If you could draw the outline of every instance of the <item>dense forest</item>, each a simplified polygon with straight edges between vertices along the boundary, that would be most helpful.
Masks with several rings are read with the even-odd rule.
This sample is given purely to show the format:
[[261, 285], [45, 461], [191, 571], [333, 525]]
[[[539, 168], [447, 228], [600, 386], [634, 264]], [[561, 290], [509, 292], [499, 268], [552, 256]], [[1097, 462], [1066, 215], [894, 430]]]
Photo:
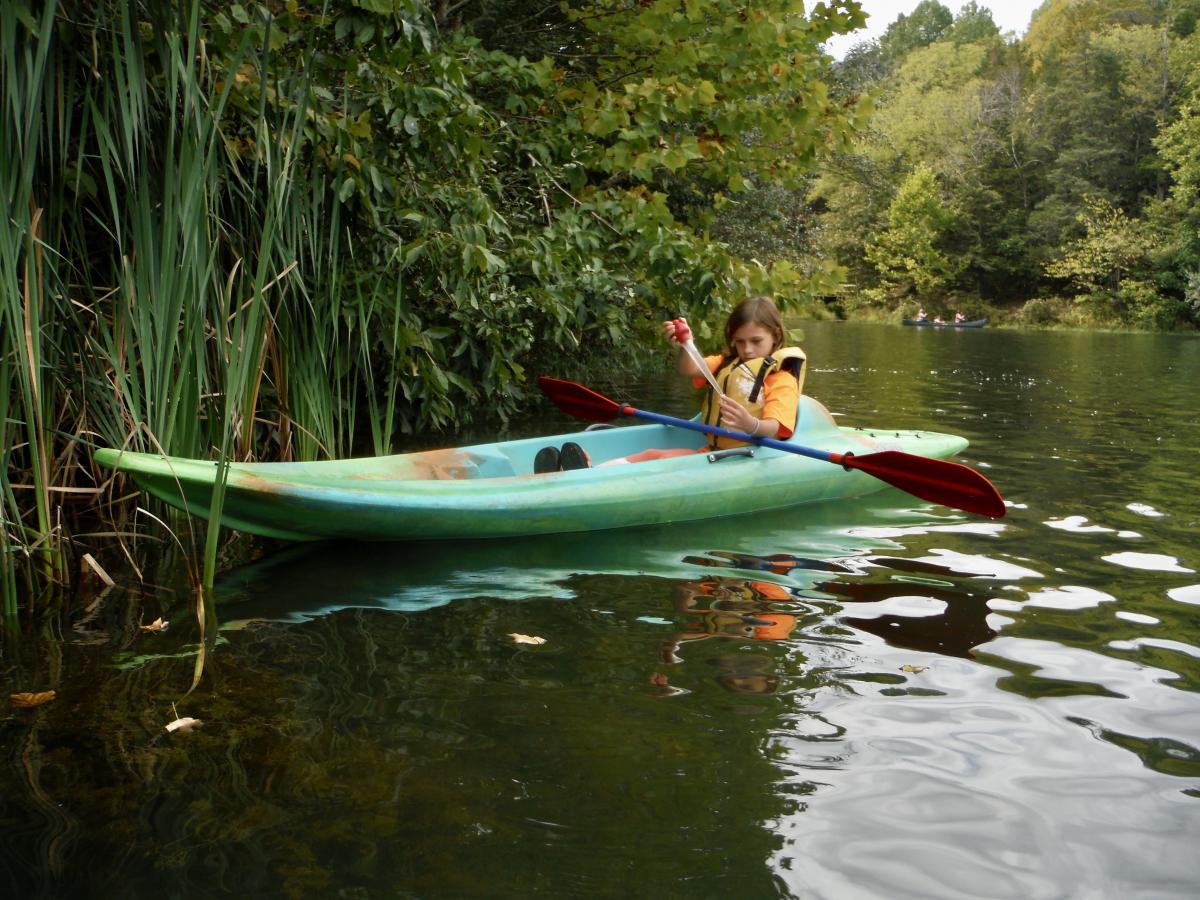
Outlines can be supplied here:
[[214, 0], [0, 0], [0, 175], [10, 207], [0, 237], [0, 593], [10, 612], [19, 586], [60, 577], [71, 512], [110, 496], [88, 448], [109, 445], [211, 459], [294, 459], [388, 451], [410, 433], [444, 430], [469, 420], [502, 422], [528, 401], [532, 372], [644, 365], [655, 322], [684, 313], [706, 334], [742, 296], [769, 292], [793, 312], [898, 318], [921, 304], [1024, 321], [1172, 328], [1200, 323], [1200, 119], [1196, 108], [1199, 0], [1047, 0], [1020, 41], [1005, 40], [986, 12], [969, 3], [956, 16], [931, 0], [837, 62], [822, 50], [827, 39], [865, 24], [855, 0], [808, 4], [795, 0], [349, 0], [219, 3]]
[[833, 70], [835, 96], [871, 99], [875, 110], [849, 152], [838, 153], [818, 166], [789, 226], [809, 235], [809, 251], [838, 262], [847, 272], [844, 307], [889, 311], [923, 302], [934, 310], [1015, 311], [1017, 321], [1034, 324], [1050, 321], [1165, 328], [1200, 324], [1200, 106], [1196, 105], [1200, 83], [1200, 3], [1195, 0], [1047, 0], [1035, 14], [1023, 39], [1005, 41], [986, 10], [967, 2], [955, 17], [938, 0], [926, 0], [891, 25], [879, 41], [857, 44]]

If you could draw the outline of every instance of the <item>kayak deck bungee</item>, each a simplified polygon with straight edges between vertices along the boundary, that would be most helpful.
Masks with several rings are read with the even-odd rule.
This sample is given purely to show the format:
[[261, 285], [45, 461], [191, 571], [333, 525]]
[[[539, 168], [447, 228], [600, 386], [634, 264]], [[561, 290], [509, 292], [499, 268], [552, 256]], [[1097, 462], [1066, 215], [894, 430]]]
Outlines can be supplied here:
[[[230, 463], [221, 519], [227, 527], [269, 537], [300, 541], [333, 538], [376, 540], [483, 538], [591, 531], [715, 518], [864, 495], [885, 487], [867, 474], [769, 447], [740, 448], [729, 455], [698, 453], [645, 462], [602, 465], [648, 449], [698, 449], [704, 438], [680, 428], [654, 423], [379, 457], [316, 462]], [[940, 433], [839, 427], [819, 401], [802, 396], [795, 443], [839, 453], [861, 454], [895, 450], [935, 459], [949, 457], [968, 446], [964, 438]], [[98, 464], [125, 472], [145, 491], [190, 514], [208, 518], [218, 463], [106, 449], [95, 454]], [[534, 475], [532, 462], [538, 450], [577, 441], [592, 459], [593, 468]]]

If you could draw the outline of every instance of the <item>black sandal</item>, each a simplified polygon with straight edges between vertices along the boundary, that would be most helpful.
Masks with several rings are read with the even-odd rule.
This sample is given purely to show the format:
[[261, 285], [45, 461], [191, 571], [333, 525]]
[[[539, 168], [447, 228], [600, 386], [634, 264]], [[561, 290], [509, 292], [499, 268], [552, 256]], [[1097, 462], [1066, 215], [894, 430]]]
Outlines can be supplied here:
[[585, 469], [591, 467], [591, 460], [586, 451], [578, 444], [574, 442], [567, 442], [562, 445], [559, 452], [559, 465], [564, 470]]
[[539, 450], [534, 459], [534, 474], [545, 474], [558, 471], [560, 470], [560, 453], [558, 449], [552, 446], [548, 446]]

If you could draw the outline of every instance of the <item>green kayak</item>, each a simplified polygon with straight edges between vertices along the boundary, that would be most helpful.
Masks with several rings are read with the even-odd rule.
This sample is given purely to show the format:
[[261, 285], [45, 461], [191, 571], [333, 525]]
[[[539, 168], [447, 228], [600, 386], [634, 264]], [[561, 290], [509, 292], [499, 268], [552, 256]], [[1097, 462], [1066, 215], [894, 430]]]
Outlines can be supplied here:
[[[886, 486], [876, 478], [829, 463], [770, 448], [753, 447], [753, 455], [694, 454], [645, 462], [603, 465], [650, 448], [698, 448], [704, 438], [685, 429], [655, 423], [380, 457], [316, 462], [231, 464], [221, 518], [226, 527], [270, 537], [295, 540], [338, 538], [373, 540], [488, 538], [589, 531], [717, 518], [869, 494]], [[966, 439], [934, 432], [840, 428], [819, 401], [803, 396], [794, 443], [818, 449], [861, 454], [894, 449], [939, 460], [966, 448]], [[214, 462], [104, 449], [94, 455], [98, 464], [128, 473], [143, 490], [190, 514], [207, 517], [217, 468]], [[533, 459], [540, 448], [577, 441], [590, 454], [592, 468], [533, 475]]]

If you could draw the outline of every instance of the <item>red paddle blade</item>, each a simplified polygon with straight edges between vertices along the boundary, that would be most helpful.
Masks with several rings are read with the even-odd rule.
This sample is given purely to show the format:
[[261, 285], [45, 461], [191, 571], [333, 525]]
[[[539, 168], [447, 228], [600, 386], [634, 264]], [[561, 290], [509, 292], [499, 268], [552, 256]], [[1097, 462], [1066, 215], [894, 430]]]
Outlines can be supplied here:
[[848, 455], [840, 461], [846, 466], [865, 472], [891, 485], [927, 501], [994, 518], [1004, 517], [1006, 510], [1005, 503], [995, 486], [979, 472], [963, 464], [919, 456], [898, 451], [885, 451], [864, 455]]
[[621, 414], [621, 406], [615, 402], [576, 383], [540, 375], [537, 380], [540, 388], [553, 403], [566, 414], [589, 421], [601, 423], [610, 421]]

